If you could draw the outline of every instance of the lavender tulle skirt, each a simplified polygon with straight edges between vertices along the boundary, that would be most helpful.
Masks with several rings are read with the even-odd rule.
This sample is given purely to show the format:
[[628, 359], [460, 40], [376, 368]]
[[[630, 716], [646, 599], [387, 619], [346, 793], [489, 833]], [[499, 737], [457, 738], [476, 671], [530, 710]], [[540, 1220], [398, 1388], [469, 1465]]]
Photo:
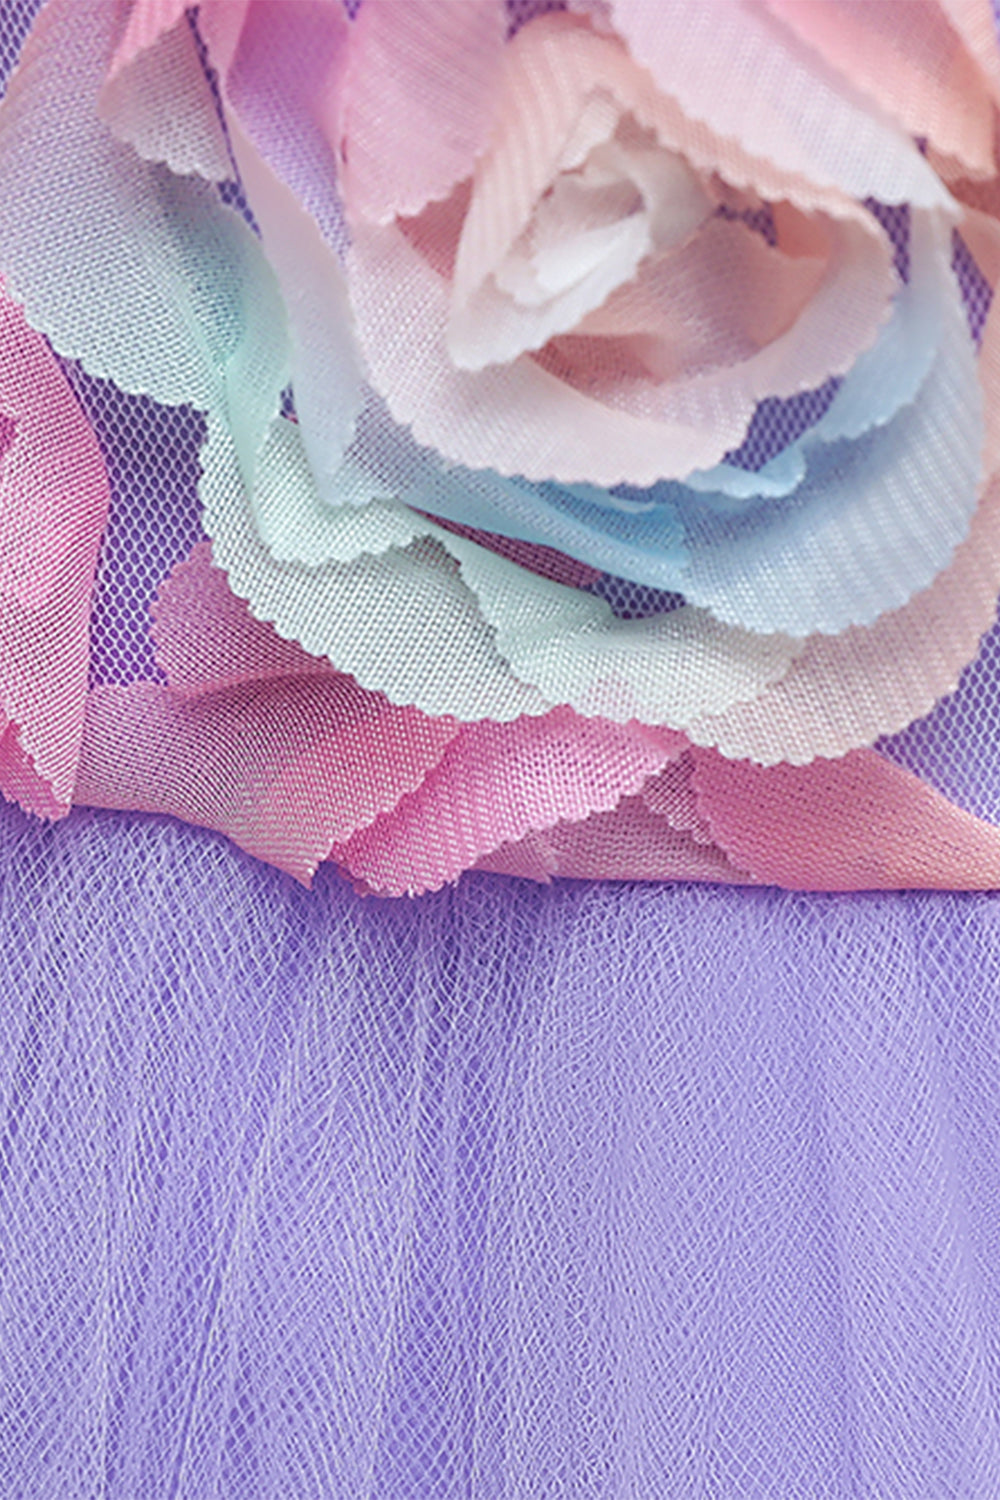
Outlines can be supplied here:
[[166, 1497], [573, 1497], [988, 1497], [1000, 1494], [1000, 901], [965, 895], [820, 897], [709, 888], [563, 884], [547, 888], [482, 876], [419, 902], [364, 901], [324, 874], [311, 895], [212, 836], [164, 822], [85, 813], [46, 829], [7, 807], [0, 812], [3, 1135], [1, 1153], [3, 1265], [0, 1495], [43, 1500]]

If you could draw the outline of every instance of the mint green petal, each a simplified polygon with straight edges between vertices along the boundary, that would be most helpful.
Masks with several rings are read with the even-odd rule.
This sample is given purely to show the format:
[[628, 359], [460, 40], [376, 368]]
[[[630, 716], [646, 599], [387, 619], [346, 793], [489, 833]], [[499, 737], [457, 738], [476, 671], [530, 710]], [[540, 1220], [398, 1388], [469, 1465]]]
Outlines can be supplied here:
[[682, 727], [714, 706], [751, 700], [786, 672], [799, 648], [785, 638], [758, 636], [720, 624], [702, 611], [688, 608], [649, 621], [618, 621], [603, 600], [540, 578], [386, 497], [329, 509], [320, 499], [296, 423], [276, 422], [261, 452], [252, 505], [247, 499], [235, 450], [222, 422], [210, 417], [201, 491], [214, 558], [255, 615], [398, 704], [413, 704], [429, 714], [504, 721], [566, 703], [588, 715]]
[[[261, 540], [247, 498], [238, 457], [224, 423], [210, 414], [207, 441], [202, 451], [204, 524], [213, 544], [213, 559], [227, 574], [233, 591], [248, 602], [253, 613], [315, 655], [323, 656], [371, 690], [383, 690], [396, 704], [415, 704], [429, 714], [506, 721], [547, 712], [553, 705], [514, 676], [494, 645], [494, 635], [450, 555], [429, 535], [438, 529], [401, 509], [379, 504], [363, 509], [345, 507], [330, 516], [331, 526], [342, 525], [340, 538], [332, 529], [325, 534], [327, 562], [313, 566], [277, 562]], [[292, 483], [315, 486], [295, 424], [283, 424], [282, 442], [298, 441], [301, 452], [281, 488], [287, 499]], [[270, 436], [260, 467], [265, 476], [281, 462]], [[393, 545], [416, 532], [421, 532], [410, 546]], [[393, 525], [411, 526], [409, 531], [392, 532]]]
[[366, 553], [375, 557], [393, 548], [405, 548], [428, 532], [428, 523], [414, 512], [395, 504], [386, 489], [375, 485], [368, 470], [348, 457], [338, 473], [339, 487], [353, 502], [335, 508], [326, 503], [326, 492], [320, 491], [299, 424], [278, 418], [271, 426], [258, 456], [255, 480], [249, 502], [258, 538], [274, 561], [318, 570], [329, 563], [347, 564]]
[[[114, 137], [97, 116], [97, 101], [111, 44], [112, 8], [52, 0], [40, 14], [0, 110], [0, 179], [6, 202], [0, 232], [0, 270], [34, 326], [47, 334], [60, 353], [79, 359], [88, 371], [163, 403], [226, 410], [245, 461], [249, 463], [277, 406], [287, 370], [285, 319], [277, 284], [252, 233], [207, 184], [144, 161]], [[51, 191], [51, 162], [60, 162], [60, 193]]]
[[705, 611], [686, 606], [645, 619], [617, 619], [604, 600], [534, 575], [505, 564], [501, 571], [490, 553], [463, 538], [450, 537], [449, 550], [461, 561], [463, 579], [475, 592], [483, 615], [496, 629], [497, 646], [516, 673], [551, 698], [570, 703], [580, 713], [623, 721], [632, 718], [682, 729], [692, 722], [695, 702], [744, 702], [757, 697], [766, 687], [783, 677], [803, 647], [782, 635], [757, 635], [716, 621]]

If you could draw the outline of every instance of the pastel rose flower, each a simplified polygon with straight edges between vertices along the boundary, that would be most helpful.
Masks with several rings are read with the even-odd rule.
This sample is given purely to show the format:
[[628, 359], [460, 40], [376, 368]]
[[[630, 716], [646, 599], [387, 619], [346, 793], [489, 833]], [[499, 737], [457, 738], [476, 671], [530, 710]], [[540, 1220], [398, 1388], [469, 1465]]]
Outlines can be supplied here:
[[[763, 760], [837, 753], [908, 721], [951, 685], [990, 617], [997, 584], [984, 499], [973, 545], [960, 552], [984, 488], [981, 370], [952, 262], [961, 229], [983, 262], [966, 257], [966, 292], [988, 265], [991, 229], [973, 222], [968, 187], [993, 183], [997, 44], [979, 6], [806, 7], [742, 3], [706, 7], [627, 0], [558, 10], [477, 0], [458, 6], [367, 0], [339, 33], [328, 68], [299, 116], [322, 121], [347, 219], [346, 288], [373, 397], [351, 456], [421, 512], [560, 550], [590, 565], [686, 600], [674, 626], [693, 629], [668, 667], [651, 629], [633, 631], [630, 666], [595, 651], [575, 674], [586, 643], [626, 636], [591, 610], [506, 586], [496, 607], [470, 562], [445, 541], [515, 673], [553, 703], [668, 722]], [[312, 175], [268, 136], [263, 36], [278, 37], [277, 16], [249, 11], [239, 41], [221, 47], [210, 17], [203, 28], [215, 55], [230, 56], [230, 110], [304, 204], [320, 201]], [[228, 542], [214, 531], [238, 591], [263, 599], [284, 630], [297, 634], [296, 614], [254, 579], [264, 564]], [[663, 679], [709, 682], [705, 645], [717, 626], [708, 655], [757, 666], [695, 696], [663, 691]], [[504, 625], [510, 616], [545, 622], [546, 650], [520, 651]], [[245, 183], [265, 236], [278, 217], [247, 153]], [[485, 711], [458, 693], [423, 700], [461, 715], [511, 712], [494, 699]], [[943, 634], [937, 623], [945, 587], [967, 598]], [[794, 715], [767, 684], [796, 682]], [[735, 727], [761, 701], [771, 726]], [[277, 519], [265, 546], [288, 566]], [[410, 701], [413, 683], [377, 683]], [[285, 285], [307, 280], [290, 259]]]
[[[369, 373], [397, 419], [449, 461], [559, 486], [538, 499], [532, 539], [566, 543], [565, 514], [584, 518], [592, 533], [585, 560], [686, 598], [734, 624], [802, 636], [868, 623], [931, 581], [966, 529], [977, 491], [978, 434], [940, 405], [945, 357], [974, 412], [979, 396], [950, 262], [956, 204], [910, 133], [917, 120], [909, 74], [866, 99], [785, 21], [797, 7], [655, 5], [636, 0], [533, 15], [510, 36], [495, 3], [426, 9], [403, 26], [398, 5], [370, 0], [354, 24], [345, 71], [328, 98], [327, 121], [344, 161], [343, 189], [352, 231], [347, 278]], [[905, 53], [908, 24], [918, 21], [911, 70], [928, 72], [929, 124], [953, 159], [978, 176], [993, 175], [991, 84], [940, 9], [893, 15]], [[896, 472], [946, 425], [966, 458], [925, 486], [927, 506], [904, 507], [885, 477], [885, 449]], [[726, 458], [742, 446], [760, 406], [809, 393], [826, 416], [791, 443], [757, 442], [751, 468]], [[868, 30], [870, 60], [893, 48], [893, 25], [863, 21], [864, 7], [819, 8], [830, 38]], [[898, 273], [882, 205], [910, 211], [907, 281]], [[504, 524], [503, 503], [463, 518], [526, 535], [521, 515]], [[866, 474], [829, 446], [860, 439]], [[917, 402], [927, 419], [917, 434], [892, 420]], [[815, 21], [808, 42], [829, 41]]]
[[[214, 559], [256, 616], [393, 702], [463, 721], [541, 718], [556, 709], [683, 730], [693, 742], [768, 763], [837, 755], [911, 721], [953, 685], [990, 619], [1000, 577], [994, 484], [996, 330], [987, 323], [978, 353], [963, 303], [997, 276], [993, 138], [998, 48], [978, 2], [872, 7], [616, 0], [556, 10], [484, 0], [366, 0], [350, 14], [337, 0], [202, 4], [195, 29], [181, 2], [79, 8], [49, 0], [0, 120], [0, 158], [16, 193], [0, 251], [36, 325], [98, 373], [162, 401], [187, 401], [208, 413], [201, 496]], [[672, 595], [644, 619], [622, 619], [566, 571], [524, 568], [524, 555], [480, 542], [487, 532]], [[59, 148], [74, 162], [89, 215], [63, 222], [47, 205], [35, 164]], [[220, 207], [208, 184], [236, 171], [260, 240]], [[131, 297], [144, 338], [122, 338], [112, 318]], [[296, 421], [281, 415], [285, 385], [291, 384]], [[163, 266], [169, 288], [150, 281], [149, 265]]]

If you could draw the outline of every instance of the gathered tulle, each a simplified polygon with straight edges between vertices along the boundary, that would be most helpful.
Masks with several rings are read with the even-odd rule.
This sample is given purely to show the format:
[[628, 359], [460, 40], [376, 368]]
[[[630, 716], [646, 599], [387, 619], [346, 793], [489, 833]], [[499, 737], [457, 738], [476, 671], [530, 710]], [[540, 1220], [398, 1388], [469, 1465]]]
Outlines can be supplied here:
[[83, 813], [50, 830], [4, 810], [0, 985], [4, 1005], [2, 1199], [5, 1407], [0, 1486], [9, 1495], [385, 1497], [831, 1496], [992, 1495], [1000, 1485], [1000, 1280], [997, 1267], [1000, 910], [994, 897], [934, 895], [839, 897], [571, 882], [549, 887], [479, 875], [417, 903], [362, 901], [328, 875], [311, 895], [216, 838], [165, 822]]

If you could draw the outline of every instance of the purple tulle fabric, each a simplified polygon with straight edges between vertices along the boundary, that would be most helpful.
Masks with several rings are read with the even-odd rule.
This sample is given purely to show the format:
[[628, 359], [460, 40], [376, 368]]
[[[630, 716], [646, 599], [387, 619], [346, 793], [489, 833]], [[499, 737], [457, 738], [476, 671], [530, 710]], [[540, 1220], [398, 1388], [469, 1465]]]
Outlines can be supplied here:
[[325, 872], [311, 895], [215, 837], [163, 821], [84, 813], [47, 829], [4, 807], [0, 963], [4, 1021], [0, 1226], [4, 1263], [0, 1495], [15, 1497], [380, 1497], [985, 1497], [1000, 1494], [1000, 1005], [1000, 903], [989, 897], [942, 895], [812, 897], [767, 891], [562, 883], [549, 888], [479, 876], [419, 902], [362, 901]]

